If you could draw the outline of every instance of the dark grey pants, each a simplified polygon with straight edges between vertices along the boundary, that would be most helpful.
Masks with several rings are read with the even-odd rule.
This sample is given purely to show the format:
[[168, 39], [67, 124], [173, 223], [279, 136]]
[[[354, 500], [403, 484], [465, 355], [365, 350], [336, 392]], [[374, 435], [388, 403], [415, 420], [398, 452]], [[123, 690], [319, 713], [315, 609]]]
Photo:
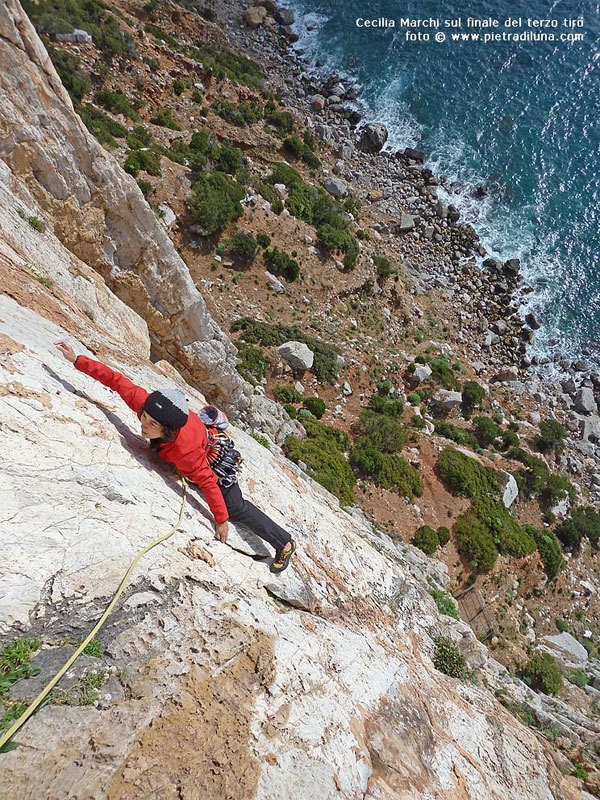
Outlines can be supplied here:
[[245, 525], [253, 532], [268, 543], [276, 550], [282, 549], [292, 538], [288, 532], [278, 525], [249, 501], [244, 499], [238, 484], [234, 484], [228, 487], [220, 487], [229, 514], [229, 518], [232, 523], [240, 523]]

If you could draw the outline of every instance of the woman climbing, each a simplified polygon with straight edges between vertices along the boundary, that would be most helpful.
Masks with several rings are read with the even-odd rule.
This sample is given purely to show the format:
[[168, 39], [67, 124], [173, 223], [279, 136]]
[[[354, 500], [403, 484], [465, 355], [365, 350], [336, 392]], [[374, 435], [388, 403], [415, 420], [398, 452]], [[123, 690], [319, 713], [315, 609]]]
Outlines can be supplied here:
[[228, 520], [245, 525], [275, 549], [275, 556], [270, 567], [271, 572], [278, 573], [286, 569], [296, 548], [291, 535], [243, 497], [237, 481], [239, 466], [239, 454], [233, 448], [233, 443], [223, 434], [219, 435], [219, 411], [210, 405], [198, 413], [190, 412], [184, 393], [176, 387], [166, 390], [149, 393], [106, 365], [82, 355], [77, 356], [72, 348], [64, 341], [57, 341], [55, 346], [63, 356], [79, 370], [117, 392], [140, 419], [142, 436], [150, 440], [151, 446], [162, 460], [175, 466], [184, 475], [199, 486], [204, 495], [215, 520], [216, 538], [223, 542], [228, 540]]

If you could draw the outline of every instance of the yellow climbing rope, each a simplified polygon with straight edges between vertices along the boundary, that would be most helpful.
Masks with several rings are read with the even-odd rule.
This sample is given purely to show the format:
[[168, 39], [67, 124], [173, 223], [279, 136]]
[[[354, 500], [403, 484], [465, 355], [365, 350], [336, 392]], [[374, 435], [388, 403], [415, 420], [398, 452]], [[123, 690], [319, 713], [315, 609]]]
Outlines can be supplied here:
[[186, 501], [187, 483], [184, 477], [180, 474], [183, 486], [182, 502], [177, 522], [173, 526], [168, 533], [158, 538], [140, 551], [131, 563], [110, 603], [93, 629], [79, 646], [75, 652], [56, 675], [0, 739], [0, 753], [3, 748], [36, 710], [42, 702], [95, 636], [101, 628], [116, 604], [126, 585], [131, 574], [142, 557], [153, 548], [170, 538], [181, 525]]

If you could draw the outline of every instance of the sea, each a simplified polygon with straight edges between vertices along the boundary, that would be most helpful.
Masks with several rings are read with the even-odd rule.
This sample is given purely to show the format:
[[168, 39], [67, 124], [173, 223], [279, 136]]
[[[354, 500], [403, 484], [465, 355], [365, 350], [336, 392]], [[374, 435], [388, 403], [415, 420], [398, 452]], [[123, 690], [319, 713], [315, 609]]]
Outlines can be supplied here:
[[[444, 3], [433, 0], [373, 0], [292, 0], [300, 39], [297, 45], [313, 67], [340, 73], [359, 87], [366, 120], [385, 122], [390, 133], [386, 149], [416, 147], [427, 152], [427, 165], [454, 187], [451, 201], [461, 208], [462, 219], [474, 224], [490, 256], [503, 259], [519, 257], [526, 284], [534, 290], [522, 297], [522, 312], [532, 311], [542, 325], [534, 339], [533, 354], [540, 360], [583, 360], [600, 368], [600, 5], [598, 0], [530, 0], [526, 3], [495, 0], [454, 0]], [[485, 186], [488, 194], [479, 200], [474, 195], [476, 187]]]

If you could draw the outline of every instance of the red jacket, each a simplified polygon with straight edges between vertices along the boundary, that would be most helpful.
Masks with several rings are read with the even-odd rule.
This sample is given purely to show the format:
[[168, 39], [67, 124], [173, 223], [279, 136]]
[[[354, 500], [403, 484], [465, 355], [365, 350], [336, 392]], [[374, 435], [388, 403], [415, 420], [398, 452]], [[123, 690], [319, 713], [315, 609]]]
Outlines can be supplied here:
[[[216, 523], [226, 522], [229, 515], [217, 479], [206, 460], [207, 436], [207, 428], [195, 413], [190, 411], [187, 422], [179, 431], [174, 441], [160, 445], [158, 449], [159, 457], [166, 462], [174, 465], [188, 478], [198, 484], [205, 496]], [[140, 417], [143, 405], [149, 393], [106, 365], [82, 355], [76, 358], [74, 366], [81, 371], [117, 392], [130, 408]]]

